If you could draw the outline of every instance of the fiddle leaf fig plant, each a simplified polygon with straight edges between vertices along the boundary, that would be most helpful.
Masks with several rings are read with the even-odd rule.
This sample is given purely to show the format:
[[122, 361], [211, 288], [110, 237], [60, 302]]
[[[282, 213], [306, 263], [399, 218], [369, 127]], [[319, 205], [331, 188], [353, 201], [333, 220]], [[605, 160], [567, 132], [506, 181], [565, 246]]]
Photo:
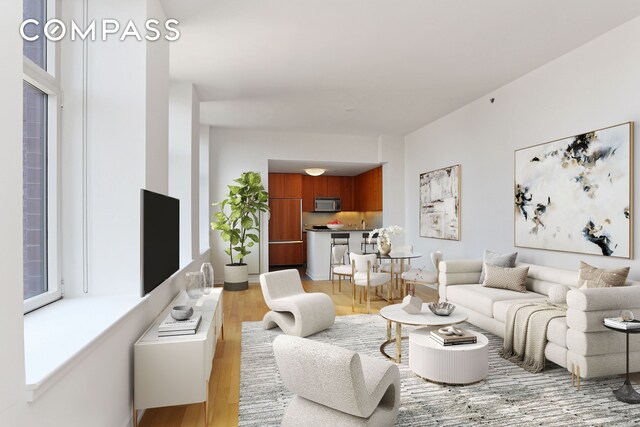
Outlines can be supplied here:
[[243, 259], [252, 252], [248, 249], [260, 242], [260, 213], [269, 211], [268, 194], [263, 186], [260, 174], [256, 172], [245, 172], [239, 178], [234, 180], [235, 185], [228, 185], [229, 192], [223, 200], [212, 205], [219, 207], [219, 211], [214, 214], [211, 228], [220, 232], [221, 237], [229, 246], [224, 250], [230, 258], [230, 265], [244, 265]]

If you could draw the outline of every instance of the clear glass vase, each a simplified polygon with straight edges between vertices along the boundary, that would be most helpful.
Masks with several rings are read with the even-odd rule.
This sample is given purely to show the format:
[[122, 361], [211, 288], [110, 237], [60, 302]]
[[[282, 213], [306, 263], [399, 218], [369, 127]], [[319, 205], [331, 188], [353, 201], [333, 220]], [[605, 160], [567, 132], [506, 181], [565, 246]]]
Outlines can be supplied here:
[[207, 262], [208, 263], [203, 263], [200, 270], [203, 275], [203, 281], [204, 279], [203, 288], [203, 292], [206, 296], [210, 294], [214, 286], [214, 271], [213, 267], [211, 263]]
[[189, 298], [194, 299], [200, 298], [204, 292], [204, 276], [202, 272], [198, 271], [199, 272], [190, 272], [186, 273], [186, 292]]

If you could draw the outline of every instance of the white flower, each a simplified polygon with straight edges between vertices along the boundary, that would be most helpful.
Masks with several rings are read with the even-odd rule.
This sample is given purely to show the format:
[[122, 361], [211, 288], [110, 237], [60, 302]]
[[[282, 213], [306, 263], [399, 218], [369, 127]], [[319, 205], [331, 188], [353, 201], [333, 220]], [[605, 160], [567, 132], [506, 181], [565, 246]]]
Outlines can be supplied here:
[[405, 231], [403, 228], [396, 225], [394, 225], [384, 228], [378, 228], [371, 231], [368, 238], [368, 243], [372, 243], [373, 238], [377, 238], [377, 243], [379, 247], [383, 244], [387, 245], [391, 245], [391, 235], [396, 235], [400, 234]]

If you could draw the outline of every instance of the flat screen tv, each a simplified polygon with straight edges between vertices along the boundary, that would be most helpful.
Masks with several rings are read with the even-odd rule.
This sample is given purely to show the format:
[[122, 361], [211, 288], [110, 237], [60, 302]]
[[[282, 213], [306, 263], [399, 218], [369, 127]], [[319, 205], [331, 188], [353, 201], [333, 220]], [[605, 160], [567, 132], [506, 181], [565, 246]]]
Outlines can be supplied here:
[[179, 269], [179, 200], [174, 198], [142, 189], [141, 194], [141, 296], [148, 294]]

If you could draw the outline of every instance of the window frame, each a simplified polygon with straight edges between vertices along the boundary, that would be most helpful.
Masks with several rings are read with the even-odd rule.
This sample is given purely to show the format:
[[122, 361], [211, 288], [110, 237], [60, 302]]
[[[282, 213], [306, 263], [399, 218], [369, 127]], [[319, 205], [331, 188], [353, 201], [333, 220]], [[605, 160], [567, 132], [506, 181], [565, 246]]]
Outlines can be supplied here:
[[[46, 146], [47, 150], [47, 244], [46, 252], [47, 274], [47, 291], [43, 293], [24, 300], [24, 314], [62, 298], [63, 292], [61, 269], [61, 241], [60, 237], [61, 223], [61, 178], [60, 167], [61, 113], [63, 97], [59, 77], [59, 63], [60, 53], [59, 44], [47, 40], [47, 70], [43, 69], [23, 54], [23, 81], [43, 92], [47, 95], [47, 124], [46, 128], [47, 136]], [[47, 0], [47, 17], [57, 16], [57, 5], [55, 0]]]

